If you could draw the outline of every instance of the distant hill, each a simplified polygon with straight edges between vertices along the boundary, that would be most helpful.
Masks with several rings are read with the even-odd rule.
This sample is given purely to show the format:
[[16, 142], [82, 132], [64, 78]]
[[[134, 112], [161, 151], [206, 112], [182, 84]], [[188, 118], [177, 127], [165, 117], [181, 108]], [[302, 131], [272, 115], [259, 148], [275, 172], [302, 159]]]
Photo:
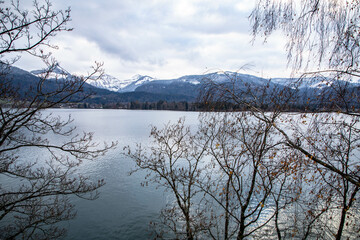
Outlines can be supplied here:
[[[291, 90], [292, 86], [288, 84], [296, 82], [296, 79], [284, 78], [265, 79], [251, 75], [232, 72], [215, 72], [202, 75], [189, 75], [174, 79], [155, 79], [149, 76], [144, 76], [138, 75], [126, 80], [121, 80], [109, 75], [103, 75], [101, 79], [97, 80], [89, 80], [84, 86], [84, 93], [92, 95], [83, 102], [97, 107], [110, 106], [129, 106], [123, 104], [132, 102], [153, 103], [161, 101], [172, 102], [195, 102], [200, 92], [206, 85], [210, 81], [227, 87], [236, 89], [240, 91], [250, 88], [255, 89], [262, 86], [267, 85], [269, 93], [274, 89], [287, 88]], [[300, 100], [295, 104], [302, 105], [309, 100], [318, 101], [319, 96], [326, 95], [330, 96], [334, 91], [331, 84], [346, 85], [347, 88], [359, 92], [360, 85], [359, 82], [351, 82], [339, 81], [335, 83], [326, 81], [326, 79], [318, 79], [304, 79], [296, 90]], [[44, 74], [44, 70], [37, 70], [28, 72], [16, 67], [11, 66], [6, 78], [17, 90], [20, 97], [31, 97], [31, 95], [36, 93], [36, 85], [40, 80], [39, 76]], [[56, 89], [61, 82], [66, 80], [70, 81], [74, 76], [58, 65], [50, 75], [49, 79], [44, 82], [43, 89], [50, 91]], [[76, 96], [71, 100], [75, 102], [81, 98]]]

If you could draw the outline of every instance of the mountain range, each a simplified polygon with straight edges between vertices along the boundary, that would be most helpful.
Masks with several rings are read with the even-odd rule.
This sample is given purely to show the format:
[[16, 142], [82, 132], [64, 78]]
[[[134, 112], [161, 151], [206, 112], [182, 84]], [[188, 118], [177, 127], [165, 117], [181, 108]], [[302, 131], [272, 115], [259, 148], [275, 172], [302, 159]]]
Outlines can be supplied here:
[[[158, 79], [145, 75], [136, 75], [129, 79], [121, 80], [113, 76], [106, 74], [102, 75], [101, 78], [95, 80], [90, 79], [87, 83], [93, 87], [119, 93], [134, 92], [165, 93], [189, 95], [190, 90], [208, 80], [210, 80], [218, 83], [222, 83], [241, 80], [241, 82], [256, 85], [263, 85], [268, 83], [270, 79], [263, 78], [252, 75], [226, 71], [227, 72], [220, 71], [216, 72], [198, 75], [188, 75], [173, 79]], [[297, 87], [301, 89], [307, 88], [310, 89], [319, 89], [327, 87], [333, 82], [324, 78], [303, 78]], [[292, 83], [294, 83], [299, 79], [293, 78], [271, 78], [271, 83], [277, 85], [288, 86]], [[72, 75], [64, 69], [59, 66], [56, 66], [51, 74], [58, 76], [60, 75], [65, 78], [73, 77]], [[34, 70], [34, 71], [29, 72], [35, 76], [40, 76], [45, 71], [41, 70]], [[351, 82], [347, 82], [352, 86], [360, 86], [360, 78]], [[190, 89], [185, 89], [188, 91], [180, 91], [183, 86], [190, 86]]]
[[[237, 87], [241, 88], [245, 86], [254, 88], [268, 84], [272, 87], [291, 87], [290, 83], [294, 83], [297, 79], [287, 78], [273, 78], [271, 80], [251, 75], [227, 71], [229, 72], [216, 72], [198, 75], [188, 75], [173, 79], [157, 79], [147, 76], [137, 75], [129, 79], [120, 80], [106, 73], [96, 80], [90, 78], [84, 86], [84, 91], [94, 93], [94, 96], [86, 100], [89, 103], [98, 104], [121, 103], [131, 102], [135, 101], [142, 102], [173, 101], [178, 102], [182, 101], [191, 102], [196, 101], [198, 95], [206, 82], [210, 80], [219, 84], [231, 84], [236, 83]], [[9, 75], [10, 75], [14, 85], [23, 92], [37, 81], [42, 76], [47, 72], [43, 70], [36, 70], [29, 72], [12, 66]], [[299, 89], [307, 94], [313, 95], [316, 91], [329, 88], [332, 83], [323, 78], [322, 79], [312, 78], [304, 78], [298, 86]], [[54, 87], [53, 78], [71, 80], [74, 76], [60, 66], [56, 66], [51, 73], [47, 76], [49, 80], [46, 82], [49, 88]], [[346, 82], [350, 87], [359, 88], [360, 81], [354, 81], [352, 82]]]

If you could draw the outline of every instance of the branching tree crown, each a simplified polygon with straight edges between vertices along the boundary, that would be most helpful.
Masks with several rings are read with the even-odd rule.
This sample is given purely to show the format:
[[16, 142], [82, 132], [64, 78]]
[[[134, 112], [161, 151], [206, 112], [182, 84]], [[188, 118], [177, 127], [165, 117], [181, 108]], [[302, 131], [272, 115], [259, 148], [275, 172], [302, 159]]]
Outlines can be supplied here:
[[[98, 195], [96, 190], [104, 184], [103, 180], [93, 181], [76, 171], [83, 161], [96, 158], [115, 146], [115, 143], [100, 145], [93, 140], [93, 133], [77, 134], [71, 118], [63, 119], [45, 110], [86, 96], [79, 96], [87, 79], [102, 75], [102, 64], [96, 64], [89, 76], [76, 77], [69, 79], [58, 78], [50, 81], [49, 78], [57, 64], [40, 46], [55, 47], [48, 42], [59, 32], [72, 30], [66, 26], [70, 20], [70, 9], [63, 11], [53, 11], [50, 1], [41, 2], [34, 1], [32, 11], [22, 10], [19, 1], [11, 1], [10, 5], [0, 2], [0, 138], [0, 239], [57, 239], [65, 234], [65, 230], [56, 224], [62, 221], [72, 219], [76, 212], [74, 207], [69, 200], [69, 196], [74, 195], [88, 199], [95, 199]], [[16, 70], [12, 65], [18, 58], [11, 58], [13, 52], [20, 54], [27, 53], [36, 57], [40, 57], [47, 66], [42, 77], [34, 80], [25, 95], [19, 94], [19, 88], [14, 86], [12, 72]], [[40, 154], [25, 155], [20, 152], [29, 149]], [[34, 157], [42, 155], [42, 160]]]
[[21, 53], [25, 52], [45, 58], [50, 55], [45, 54], [43, 49], [38, 47], [45, 46], [57, 49], [57, 46], [51, 44], [50, 39], [56, 36], [57, 33], [64, 31], [71, 31], [72, 29], [67, 26], [70, 20], [70, 9], [53, 11], [51, 2], [47, 0], [42, 3], [34, 0], [34, 7], [32, 11], [22, 9], [19, 0], [16, 1], [12, 0], [10, 4], [5, 4], [4, 1], [0, 1], [1, 6], [0, 9], [0, 52], [1, 58], [4, 58], [5, 54], [12, 53]]
[[359, 68], [360, 50], [360, 37], [359, 30], [360, 18], [359, 14], [360, 10], [360, 3], [356, 0], [308, 0], [304, 1], [288, 0], [278, 0], [274, 1], [262, 0], [258, 0], [255, 8], [250, 16], [251, 23], [253, 28], [252, 33], [254, 37], [261, 35], [267, 37], [277, 30], [281, 30], [287, 37], [287, 50], [289, 63], [291, 63], [295, 70], [306, 68], [312, 64], [318, 66], [320, 71], [327, 71], [337, 73], [344, 73], [351, 76], [360, 76]]

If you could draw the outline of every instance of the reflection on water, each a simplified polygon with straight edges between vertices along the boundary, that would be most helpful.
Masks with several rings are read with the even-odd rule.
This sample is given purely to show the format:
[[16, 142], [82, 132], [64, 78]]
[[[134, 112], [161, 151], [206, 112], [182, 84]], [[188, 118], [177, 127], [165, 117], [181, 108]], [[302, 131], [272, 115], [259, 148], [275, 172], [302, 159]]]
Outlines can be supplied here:
[[[100, 142], [118, 141], [118, 147], [111, 151], [105, 156], [91, 162], [85, 162], [78, 171], [94, 180], [104, 179], [107, 184], [100, 189], [100, 197], [94, 201], [89, 201], [73, 197], [72, 202], [76, 205], [77, 217], [70, 221], [62, 224], [68, 229], [68, 235], [63, 239], [147, 239], [151, 237], [148, 223], [157, 221], [161, 209], [168, 204], [173, 203], [175, 198], [161, 188], [157, 189], [155, 184], [151, 184], [147, 187], [140, 187], [146, 173], [141, 171], [129, 176], [129, 172], [134, 166], [133, 161], [122, 154], [123, 147], [127, 145], [133, 146], [138, 143], [147, 146], [149, 142], [150, 126], [154, 125], [161, 127], [170, 121], [174, 122], [185, 115], [187, 124], [193, 126], [198, 124], [198, 113], [192, 112], [148, 111], [102, 110], [55, 109], [46, 111], [66, 118], [71, 113], [78, 132], [95, 132], [95, 141]], [[265, 239], [276, 238], [276, 233], [272, 223], [258, 232], [257, 239]], [[30, 155], [40, 158], [45, 158], [40, 152], [35, 153], [33, 148], [24, 151], [24, 155]], [[269, 202], [269, 208], [264, 209], [264, 216], [273, 215], [273, 204]], [[292, 206], [286, 211], [290, 213], [285, 217], [292, 218], [293, 206]], [[288, 229], [286, 220], [279, 223], [283, 226]], [[16, 184], [13, 182], [5, 181], [9, 184]], [[267, 218], [257, 221], [263, 222]], [[58, 141], [62, 139], [51, 139]], [[253, 204], [257, 205], [259, 201]]]
[[66, 117], [69, 113], [74, 119], [74, 123], [79, 131], [95, 132], [95, 140], [99, 142], [108, 141], [119, 141], [118, 146], [104, 157], [92, 162], [85, 163], [80, 170], [83, 174], [95, 179], [104, 179], [107, 184], [100, 189], [100, 198], [94, 201], [89, 201], [76, 198], [72, 201], [76, 204], [77, 218], [64, 224], [68, 229], [68, 234], [65, 239], [149, 239], [149, 222], [156, 220], [162, 207], [166, 204], [168, 194], [152, 185], [147, 187], [141, 187], [140, 184], [144, 177], [144, 173], [139, 172], [129, 177], [128, 173], [134, 166], [133, 161], [121, 154], [123, 146], [138, 143], [145, 144], [149, 141], [150, 125], [162, 126], [171, 120], [173, 122], [185, 115], [187, 124], [196, 124], [198, 114], [193, 112], [147, 111], [105, 110], [76, 110], [54, 109], [53, 113]]

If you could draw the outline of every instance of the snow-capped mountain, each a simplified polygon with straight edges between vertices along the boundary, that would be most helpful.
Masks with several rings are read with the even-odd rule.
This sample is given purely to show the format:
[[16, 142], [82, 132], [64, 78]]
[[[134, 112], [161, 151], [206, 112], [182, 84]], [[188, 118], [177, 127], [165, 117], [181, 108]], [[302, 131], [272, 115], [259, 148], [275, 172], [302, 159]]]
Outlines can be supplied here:
[[235, 72], [225, 71], [227, 72], [220, 71], [219, 72], [207, 73], [208, 74], [198, 75], [188, 75], [180, 77], [181, 78], [166, 80], [169, 81], [186, 82], [195, 85], [209, 81], [220, 83], [236, 81], [239, 81], [255, 83], [264, 83], [265, 79], [261, 78], [251, 75], [246, 74], [242, 74]]
[[[129, 79], [120, 80], [115, 77], [108, 74], [105, 74], [100, 77], [101, 78], [95, 77], [87, 81], [88, 84], [98, 88], [104, 89], [115, 92], [130, 92], [135, 91], [136, 88], [141, 85], [155, 80], [154, 78], [148, 76], [136, 75]], [[48, 69], [35, 70], [30, 72], [33, 75], [41, 78], [54, 79], [65, 79], [70, 80], [75, 77], [59, 65], [57, 64], [51, 71]]]
[[[92, 80], [88, 81], [89, 84], [95, 87], [109, 90], [115, 92], [125, 92], [144, 91], [146, 92], [151, 91], [151, 92], [158, 88], [163, 90], [160, 91], [163, 93], [170, 87], [175, 88], [177, 87], [182, 88], [185, 86], [183, 85], [195, 86], [210, 80], [220, 83], [233, 81], [234, 79], [237, 80], [241, 79], [241, 81], [250, 83], [255, 84], [263, 84], [266, 80], [255, 76], [244, 74], [239, 74], [235, 72], [215, 72], [202, 75], [188, 75], [173, 79], [163, 79], [161, 80], [153, 78], [149, 76], [136, 75], [130, 79], [120, 80], [110, 75], [105, 74], [99, 79], [91, 81]], [[179, 91], [183, 91], [187, 89], [182, 89]], [[159, 93], [159, 90], [155, 91]]]
[[[103, 74], [100, 79], [91, 79], [87, 82], [91, 85], [95, 87], [109, 90], [115, 92], [127, 92], [126, 90], [124, 91], [124, 89], [130, 89], [127, 91], [133, 91], [130, 86], [132, 86], [138, 84], [138, 85], [142, 83], [146, 79], [150, 81], [153, 79], [149, 77], [137, 75], [130, 79], [122, 80], [117, 79], [117, 78], [107, 74]], [[134, 89], [136, 88], [135, 86]]]
[[[300, 81], [295, 78], [272, 78], [271, 80], [247, 74], [243, 74], [235, 72], [224, 71], [210, 73], [197, 75], [188, 75], [173, 79], [155, 79], [149, 76], [136, 75], [129, 79], [122, 80], [107, 74], [102, 75], [99, 79], [95, 78], [87, 80], [88, 84], [98, 89], [103, 89], [118, 93], [143, 92], [154, 94], [163, 94], [178, 95], [195, 98], [203, 84], [209, 81], [224, 84], [230, 84], [240, 89], [246, 87], [255, 87], [267, 84], [273, 86], [299, 88], [301, 90], [311, 89], [315, 90], [317, 89], [321, 90], [334, 84], [334, 81], [329, 81], [324, 78], [305, 78]], [[56, 65], [52, 72], [46, 77], [59, 79], [61, 78], [70, 79], [74, 76], [58, 65]], [[46, 75], [46, 70], [31, 71], [32, 75], [43, 77]], [[345, 82], [355, 86], [360, 86], [359, 81], [354, 81], [352, 82]], [[343, 81], [338, 81], [341, 83], [346, 83]]]
[[30, 73], [37, 77], [51, 79], [68, 79], [73, 77], [73, 75], [71, 74], [63, 68], [58, 64], [56, 64], [53, 69], [46, 68], [48, 69], [34, 70], [30, 72]]
[[270, 80], [274, 83], [285, 86], [295, 87], [301, 89], [309, 88], [310, 89], [323, 89], [329, 87], [333, 84], [349, 84], [352, 86], [360, 86], [360, 82], [358, 79], [354, 80], [344, 81], [346, 80], [339, 80], [335, 81], [332, 79], [330, 79], [322, 77], [315, 77], [311, 78], [303, 78], [299, 79], [295, 78], [273, 78]]
[[[153, 103], [158, 101], [177, 102], [183, 101], [190, 102], [196, 102], [201, 92], [210, 85], [205, 84], [210, 81], [218, 83], [223, 87], [228, 88], [241, 92], [253, 88], [255, 93], [263, 86], [266, 85], [266, 90], [270, 92], [274, 89], [280, 89], [284, 87], [293, 87], [289, 84], [297, 81], [296, 79], [286, 78], [275, 78], [271, 80], [251, 75], [232, 72], [215, 72], [211, 73], [194, 75], [188, 75], [173, 79], [158, 80], [148, 76], [142, 76], [138, 75], [126, 80], [120, 80], [110, 75], [105, 75], [97, 80], [90, 80], [83, 85], [83, 91], [92, 96], [84, 101], [90, 104], [95, 104], [108, 107], [117, 106], [118, 103], [143, 102]], [[62, 79], [71, 80], [74, 76], [64, 69], [59, 66], [55, 66], [52, 73], [46, 76], [46, 70], [31, 71], [31, 73], [12, 66], [10, 73], [13, 85], [18, 89], [21, 96], [26, 96], [31, 89], [36, 91], [36, 88], [32, 88], [41, 80], [36, 76], [46, 77], [49, 81], [42, 81], [44, 91], [56, 91], [57, 88]], [[360, 80], [346, 81], [325, 81], [328, 79], [309, 79], [302, 80], [299, 91], [294, 91], [294, 94], [299, 94], [299, 99], [306, 99], [310, 98], [316, 100], [319, 95], [333, 94], [334, 92], [331, 84], [336, 84], [341, 87], [347, 85], [351, 91], [360, 92]], [[60, 81], [53, 81], [51, 78], [59, 79]], [[82, 99], [82, 95], [77, 99]], [[71, 100], [76, 101], [76, 97]]]
[[129, 83], [118, 91], [119, 92], [132, 92], [136, 90], [136, 88], [142, 85], [156, 80], [157, 79], [151, 78], [153, 77], [139, 75], [135, 75], [134, 77], [129, 80], [127, 80]]
[[321, 89], [324, 87], [328, 86], [329, 83], [330, 82], [323, 78], [304, 78], [300, 79], [294, 78], [273, 78], [270, 80], [274, 83], [279, 84], [285, 86], [289, 86], [295, 88], [295, 87], [300, 89], [307, 88], [314, 88]]

